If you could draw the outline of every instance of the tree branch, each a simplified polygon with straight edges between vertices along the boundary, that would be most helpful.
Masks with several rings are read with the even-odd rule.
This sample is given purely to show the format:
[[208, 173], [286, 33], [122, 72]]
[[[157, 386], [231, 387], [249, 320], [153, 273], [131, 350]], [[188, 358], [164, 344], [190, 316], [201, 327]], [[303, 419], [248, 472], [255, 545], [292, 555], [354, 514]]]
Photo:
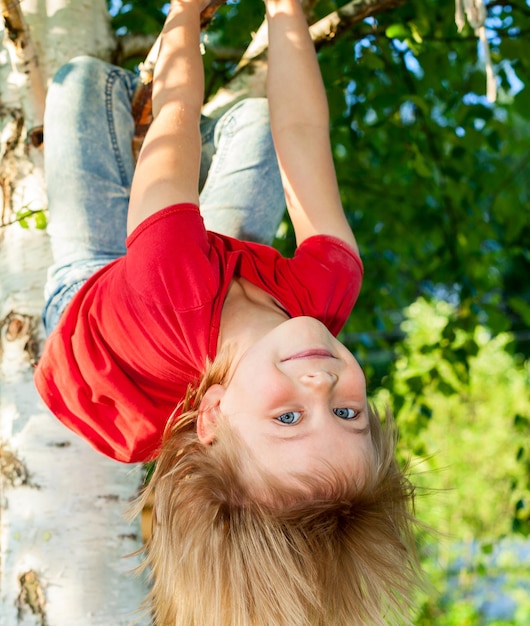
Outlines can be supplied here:
[[[310, 26], [311, 37], [317, 48], [326, 42], [330, 42], [342, 33], [349, 30], [366, 18], [398, 7], [404, 4], [407, 0], [351, 0], [350, 2]], [[244, 55], [236, 71], [240, 71], [249, 63], [264, 53], [268, 46], [266, 23], [264, 21]]]
[[[236, 102], [251, 94], [255, 96], [264, 95], [266, 81], [268, 37], [265, 21], [258, 30], [251, 43], [243, 55], [232, 79], [203, 107], [204, 115], [218, 115]], [[367, 17], [396, 8], [408, 0], [352, 0], [348, 3], [314, 24], [310, 28], [311, 36], [317, 47], [331, 42]], [[150, 97], [150, 82], [154, 65], [158, 52], [159, 40], [157, 40], [145, 61], [140, 67], [140, 71], [144, 85], [138, 89], [133, 99], [133, 113], [136, 124], [134, 147], [135, 155], [139, 150], [151, 120]], [[202, 15], [201, 27], [205, 28], [217, 8], [226, 0], [215, 0]], [[306, 11], [311, 13], [314, 2], [309, 0], [303, 4]]]
[[331, 41], [344, 32], [349, 30], [355, 25], [367, 18], [375, 15], [395, 9], [404, 4], [408, 0], [351, 0], [349, 3], [312, 25], [310, 29], [313, 40], [317, 46], [327, 41]]
[[[215, 115], [225, 110], [235, 102], [245, 97], [250, 93], [254, 95], [265, 95], [268, 39], [265, 21], [260, 27], [240, 62], [233, 77], [204, 108], [205, 115]], [[317, 49], [333, 42], [340, 36], [368, 17], [394, 9], [404, 4], [408, 0], [352, 0], [339, 9], [310, 26], [310, 33]]]

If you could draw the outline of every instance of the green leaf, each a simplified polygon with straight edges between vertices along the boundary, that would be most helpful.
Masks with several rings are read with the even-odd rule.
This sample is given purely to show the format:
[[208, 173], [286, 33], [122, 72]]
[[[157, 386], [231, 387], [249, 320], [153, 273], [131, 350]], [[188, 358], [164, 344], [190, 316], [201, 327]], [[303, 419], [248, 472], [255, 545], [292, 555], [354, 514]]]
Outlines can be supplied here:
[[525, 299], [518, 297], [513, 297], [508, 300], [508, 303], [514, 311], [518, 313], [523, 319], [526, 325], [530, 327], [530, 305]]
[[527, 85], [515, 96], [514, 101], [513, 108], [518, 114], [527, 119], [530, 119], [530, 89], [528, 85]]
[[47, 225], [47, 219], [46, 215], [44, 211], [40, 211], [35, 214], [35, 225], [37, 229], [42, 230], [46, 229]]
[[383, 70], [385, 67], [383, 60], [376, 54], [371, 50], [364, 50], [362, 56], [362, 60], [363, 64], [367, 67], [372, 70]]
[[385, 33], [386, 37], [390, 39], [396, 38], [397, 39], [408, 39], [411, 35], [411, 31], [407, 24], [400, 23], [396, 23], [391, 25], [386, 28]]

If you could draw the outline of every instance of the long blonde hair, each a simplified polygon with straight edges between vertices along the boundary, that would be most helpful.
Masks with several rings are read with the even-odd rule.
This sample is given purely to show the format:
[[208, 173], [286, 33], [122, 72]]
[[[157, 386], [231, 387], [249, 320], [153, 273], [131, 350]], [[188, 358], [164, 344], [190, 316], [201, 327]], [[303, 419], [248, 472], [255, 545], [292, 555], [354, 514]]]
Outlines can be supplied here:
[[214, 445], [201, 445], [194, 428], [201, 396], [212, 383], [222, 382], [228, 370], [222, 359], [215, 361], [197, 390], [190, 390], [181, 415], [168, 425], [163, 447], [150, 482], [138, 505], [154, 494], [153, 531], [146, 548], [146, 566], [150, 567], [153, 580], [150, 605], [157, 626], [359, 626], [410, 623], [410, 608], [419, 573], [414, 540], [413, 487], [395, 461], [395, 426], [389, 413], [383, 428], [376, 410], [369, 410], [375, 461], [362, 483], [336, 474], [306, 477], [300, 487], [286, 487], [270, 476], [262, 476], [272, 506], [254, 498], [242, 473], [253, 455], [228, 428], [223, 429]]

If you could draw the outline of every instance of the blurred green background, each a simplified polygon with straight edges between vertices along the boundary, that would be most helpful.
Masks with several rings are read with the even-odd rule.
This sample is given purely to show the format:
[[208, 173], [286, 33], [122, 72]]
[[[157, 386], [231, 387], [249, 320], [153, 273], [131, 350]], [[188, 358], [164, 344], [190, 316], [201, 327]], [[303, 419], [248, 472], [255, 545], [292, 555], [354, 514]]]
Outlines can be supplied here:
[[[366, 369], [370, 394], [379, 406], [391, 405], [400, 431], [399, 453], [404, 462], [409, 461], [414, 482], [418, 485], [417, 516], [435, 531], [419, 538], [422, 560], [433, 587], [420, 600], [417, 626], [530, 625], [530, 367], [530, 86], [530, 1], [492, 0], [487, 5], [486, 30], [499, 93], [494, 105], [485, 98], [484, 50], [470, 25], [457, 33], [454, 0], [411, 0], [356, 24], [319, 46], [319, 56], [330, 103], [332, 141], [344, 206], [359, 241], [365, 265], [365, 280], [361, 296], [342, 337]], [[207, 99], [232, 77], [237, 62], [263, 19], [262, 0], [243, 0], [222, 7], [206, 31], [205, 56]], [[117, 35], [159, 33], [167, 6], [165, 2], [139, 0], [108, 3]], [[291, 228], [284, 224], [275, 243], [287, 253], [294, 249]], [[313, 21], [338, 8], [334, 1], [323, 0], [313, 8]], [[143, 58], [119, 59], [132, 68]]]

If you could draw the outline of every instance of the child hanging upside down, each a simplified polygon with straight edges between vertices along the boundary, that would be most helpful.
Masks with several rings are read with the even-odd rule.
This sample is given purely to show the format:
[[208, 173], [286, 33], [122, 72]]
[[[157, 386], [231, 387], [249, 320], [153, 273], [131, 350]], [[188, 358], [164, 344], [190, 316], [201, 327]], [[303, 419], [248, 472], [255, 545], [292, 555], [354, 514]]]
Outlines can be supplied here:
[[[79, 58], [60, 69], [49, 92], [45, 125], [46, 163], [54, 266], [50, 269], [44, 320], [50, 334], [36, 374], [37, 389], [56, 417], [103, 453], [123, 463], [156, 460], [155, 472], [142, 498], [155, 494], [153, 532], [145, 559], [153, 573], [152, 608], [157, 626], [352, 626], [408, 623], [414, 588], [419, 579], [413, 539], [412, 488], [394, 460], [395, 437], [390, 415], [384, 427], [367, 401], [365, 377], [354, 356], [335, 338], [350, 314], [361, 288], [362, 268], [356, 241], [343, 212], [331, 154], [327, 103], [315, 52], [299, 0], [265, 0], [269, 31], [268, 100], [246, 99], [215, 120], [202, 117], [203, 71], [199, 44], [201, 0], [180, 0], [172, 6], [165, 25], [153, 83], [153, 119], [135, 169], [131, 146], [134, 129], [130, 100], [136, 80], [134, 74], [90, 58]], [[293, 258], [285, 258], [269, 246], [286, 204], [298, 244]]]

